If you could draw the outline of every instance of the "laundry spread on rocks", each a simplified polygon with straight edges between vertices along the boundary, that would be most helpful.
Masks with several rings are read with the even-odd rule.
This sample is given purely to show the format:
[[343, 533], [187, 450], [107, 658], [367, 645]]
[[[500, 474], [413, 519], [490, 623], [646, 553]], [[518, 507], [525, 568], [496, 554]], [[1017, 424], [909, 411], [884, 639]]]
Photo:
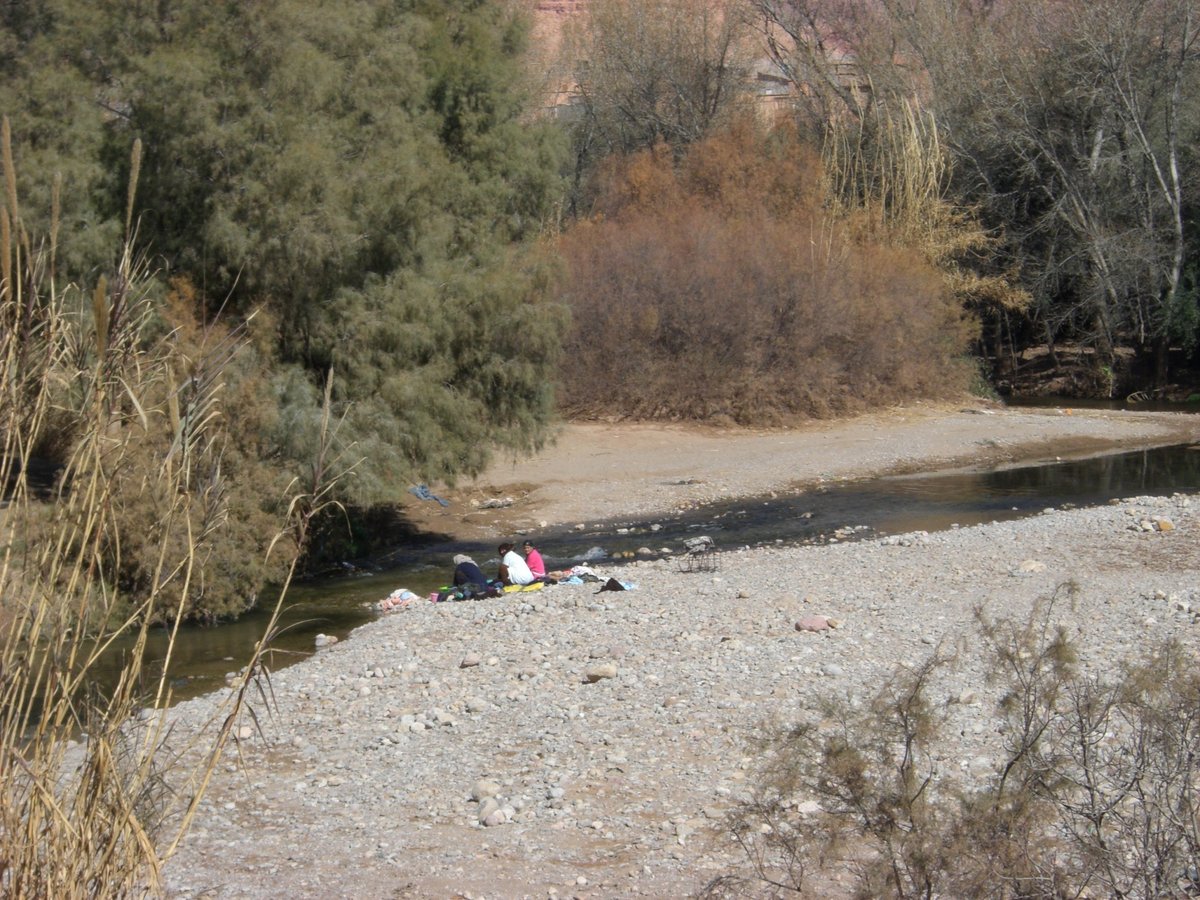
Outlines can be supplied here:
[[[600, 573], [588, 563], [581, 563], [557, 570], [547, 571], [544, 559], [531, 540], [526, 540], [520, 553], [511, 542], [499, 545], [496, 577], [491, 577], [467, 554], [459, 554], [453, 557], [454, 568], [451, 582], [424, 596], [405, 587], [397, 588], [373, 605], [377, 611], [386, 612], [407, 608], [418, 602], [447, 602], [499, 598], [509, 594], [534, 592], [559, 584], [577, 584], [595, 583], [601, 585], [598, 592], [636, 590], [638, 584]], [[704, 538], [707, 553], [715, 549], [710, 538]]]

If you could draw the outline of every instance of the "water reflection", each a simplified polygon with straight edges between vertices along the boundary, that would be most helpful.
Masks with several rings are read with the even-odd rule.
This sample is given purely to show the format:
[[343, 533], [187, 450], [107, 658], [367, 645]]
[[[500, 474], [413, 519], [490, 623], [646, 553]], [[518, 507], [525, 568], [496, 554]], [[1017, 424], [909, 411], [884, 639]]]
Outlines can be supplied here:
[[854, 500], [848, 505], [870, 518], [865, 523], [882, 532], [943, 529], [954, 524], [967, 525], [1028, 515], [1050, 507], [1098, 505], [1121, 497], [1200, 491], [1200, 451], [1191, 446], [1179, 446], [1000, 470], [889, 478], [848, 487], [845, 493]]

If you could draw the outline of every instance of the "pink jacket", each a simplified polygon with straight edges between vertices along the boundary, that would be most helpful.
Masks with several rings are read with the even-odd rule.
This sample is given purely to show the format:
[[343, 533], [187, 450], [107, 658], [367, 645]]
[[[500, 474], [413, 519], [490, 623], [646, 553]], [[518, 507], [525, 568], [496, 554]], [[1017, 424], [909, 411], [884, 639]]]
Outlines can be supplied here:
[[545, 564], [541, 555], [536, 549], [530, 548], [526, 556], [526, 561], [532, 573], [535, 577], [544, 577], [546, 573]]

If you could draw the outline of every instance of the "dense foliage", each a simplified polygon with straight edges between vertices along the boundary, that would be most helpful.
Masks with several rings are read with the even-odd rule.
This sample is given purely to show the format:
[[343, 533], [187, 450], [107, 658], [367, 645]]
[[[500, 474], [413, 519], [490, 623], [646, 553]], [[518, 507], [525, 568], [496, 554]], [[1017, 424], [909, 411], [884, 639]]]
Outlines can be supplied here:
[[751, 0], [767, 33], [777, 68], [791, 80], [807, 120], [819, 134], [832, 122], [852, 120], [870, 137], [879, 111], [918, 99], [934, 116], [955, 161], [954, 197], [976, 209], [999, 239], [982, 265], [1014, 273], [1032, 299], [1026, 317], [997, 304], [987, 310], [987, 351], [1001, 361], [1032, 344], [1045, 344], [1053, 357], [1058, 346], [1072, 341], [1091, 349], [1095, 377], [1078, 385], [1082, 391], [1119, 391], [1121, 350], [1131, 351], [1141, 368], [1131, 376], [1163, 386], [1170, 378], [1170, 361], [1194, 361], [1197, 345], [1195, 145], [1200, 129], [1196, 106], [1200, 85], [1200, 9], [1194, 0], [1069, 0], [1049, 4], [1032, 0], [961, 2], [886, 0], [851, 5], [837, 0]]
[[664, 142], [677, 147], [699, 140], [727, 123], [748, 97], [752, 43], [747, 40], [749, 21], [740, 4], [724, 0], [589, 0], [586, 11], [569, 25], [564, 43], [564, 77], [575, 84], [576, 100], [573, 133], [575, 191], [571, 194], [572, 207], [578, 207], [588, 174], [613, 154], [626, 154]]
[[[350, 467], [336, 494], [352, 515], [313, 524], [319, 553], [358, 553], [372, 517], [418, 482], [479, 473], [497, 447], [520, 453], [544, 441], [557, 400], [565, 412], [763, 421], [962, 391], [975, 376], [969, 352], [1016, 365], [1031, 344], [1084, 346], [1093, 369], [1079, 390], [1118, 391], [1120, 361], [1134, 354], [1163, 383], [1171, 359], [1196, 351], [1195, 197], [1188, 187], [1196, 135], [1196, 0], [977, 3], [811, 0], [593, 0], [565, 34], [562, 58], [549, 74], [530, 71], [524, 5], [496, 0], [255, 0], [239, 3], [18, 0], [0, 6], [0, 110], [9, 114], [22, 183], [20, 219], [51, 246], [49, 279], [89, 297], [101, 273], [120, 270], [114, 247], [147, 250], [152, 313], [140, 338], [146, 351], [171, 342], [183, 357], [224, 333], [243, 348], [223, 371], [222, 527], [212, 534], [208, 617], [246, 603], [267, 573], [233, 559], [248, 532], [262, 532], [287, 483]], [[62, 462], [76, 439], [63, 403], [36, 434], [38, 454]], [[569, 87], [575, 105], [536, 117], [535, 74]], [[164, 499], [140, 494], [119, 507], [150, 528]], [[128, 217], [134, 140], [143, 147], [132, 219]], [[138, 583], [137, 545], [126, 546], [124, 577]]]
[[415, 478], [446, 477], [479, 469], [493, 445], [525, 447], [537, 441], [550, 412], [556, 315], [536, 288], [539, 262], [516, 248], [538, 232], [556, 194], [560, 147], [554, 131], [522, 121], [524, 24], [505, 4], [405, 2], [97, 3], [53, 0], [6, 6], [1, 48], [16, 77], [6, 80], [0, 102], [11, 114], [23, 169], [42, 179], [33, 195], [48, 216], [47, 185], [55, 171], [65, 173], [62, 263], [66, 277], [81, 278], [103, 261], [104, 240], [124, 206], [128, 147], [139, 136], [146, 149], [138, 198], [142, 238], [168, 274], [188, 280], [201, 317], [243, 317], [262, 306], [276, 322], [278, 363], [274, 392], [287, 427], [276, 432], [278, 455], [304, 461], [324, 372], [334, 369], [336, 398], [349, 412], [342, 434], [363, 458], [348, 495], [358, 503], [392, 499]]
[[[360, 0], [356, 2], [140, 3], [37, 0], [6, 4], [0, 12], [0, 55], [8, 74], [0, 89], [0, 106], [11, 118], [17, 165], [23, 175], [22, 214], [31, 232], [56, 243], [54, 278], [89, 288], [116, 260], [132, 178], [128, 150], [136, 139], [144, 146], [135, 202], [136, 243], [148, 249], [158, 325], [143, 333], [144, 349], [168, 333], [178, 342], [216, 330], [253, 331], [241, 368], [229, 372], [225, 476], [221, 548], [203, 569], [209, 579], [228, 582], [198, 615], [219, 615], [251, 600], [262, 573], [245, 571], [245, 533], [266, 531], [255, 510], [279, 501], [281, 481], [312, 478], [322, 427], [322, 388], [331, 382], [340, 462], [356, 462], [337, 490], [345, 503], [363, 506], [396, 501], [414, 481], [475, 473], [496, 447], [529, 448], [542, 440], [551, 415], [561, 313], [547, 294], [549, 264], [535, 241], [558, 196], [564, 142], [553, 128], [528, 121], [523, 62], [527, 23], [505, 3]], [[39, 438], [43, 453], [63, 459], [73, 436], [50, 420]], [[152, 529], [155, 500], [131, 493], [122, 506]], [[138, 548], [124, 547], [131, 566]]]

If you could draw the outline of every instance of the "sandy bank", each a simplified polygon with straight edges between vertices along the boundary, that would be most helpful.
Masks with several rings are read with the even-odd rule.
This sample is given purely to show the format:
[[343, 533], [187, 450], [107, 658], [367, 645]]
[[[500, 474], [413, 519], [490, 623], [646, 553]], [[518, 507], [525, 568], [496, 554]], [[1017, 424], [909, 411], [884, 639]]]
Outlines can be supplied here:
[[[661, 514], [700, 504], [802, 488], [818, 482], [965, 466], [989, 467], [1200, 441], [1200, 415], [1068, 409], [1017, 409], [982, 405], [968, 408], [923, 406], [894, 409], [854, 419], [814, 423], [784, 431], [717, 430], [692, 426], [619, 423], [572, 423], [563, 427], [552, 445], [528, 459], [496, 461], [478, 480], [455, 487], [435, 486], [437, 494], [451, 502], [445, 509], [433, 502], [409, 501], [405, 511], [420, 528], [471, 540], [578, 523]], [[496, 509], [479, 508], [483, 503], [512, 499], [512, 506]]]

